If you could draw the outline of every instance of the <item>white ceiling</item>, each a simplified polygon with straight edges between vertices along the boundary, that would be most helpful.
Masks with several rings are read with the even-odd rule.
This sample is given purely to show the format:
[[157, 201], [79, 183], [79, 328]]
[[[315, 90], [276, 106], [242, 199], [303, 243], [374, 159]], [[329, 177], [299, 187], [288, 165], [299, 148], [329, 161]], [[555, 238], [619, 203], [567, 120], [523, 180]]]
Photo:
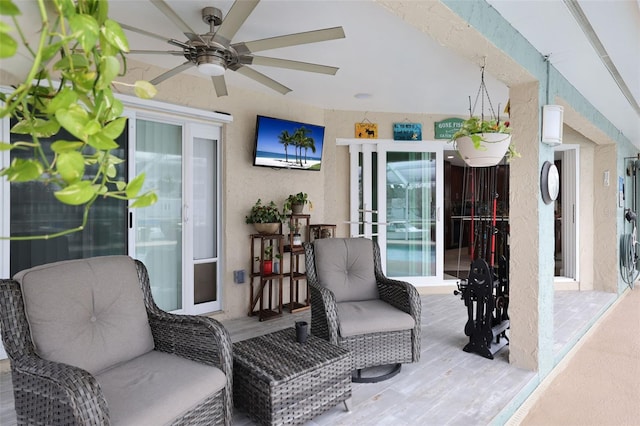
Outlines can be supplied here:
[[[237, 33], [232, 42], [246, 41], [342, 25], [346, 34], [345, 39], [265, 51], [261, 55], [336, 66], [341, 69], [333, 76], [260, 66], [256, 69], [292, 89], [285, 97], [325, 109], [468, 115], [469, 97], [475, 98], [480, 82], [480, 70], [477, 65], [445, 48], [372, 0], [262, 0]], [[491, 5], [543, 55], [549, 54], [552, 65], [632, 142], [640, 148], [640, 115], [624, 96], [565, 6], [565, 0], [487, 0]], [[578, 2], [632, 94], [636, 104], [640, 102], [640, 0], [579, 0]], [[186, 38], [176, 26], [147, 0], [110, 0], [110, 15], [120, 22], [182, 41]], [[167, 0], [168, 4], [196, 31], [204, 33], [209, 27], [201, 20], [201, 9], [206, 6], [216, 6], [226, 14], [233, 2], [229, 0]], [[228, 71], [226, 77], [230, 97], [236, 87], [281, 95], [241, 75]], [[494, 108], [503, 107], [508, 98], [508, 87], [487, 73], [485, 80]], [[128, 31], [131, 49], [176, 50], [162, 41]], [[164, 55], [131, 55], [135, 59], [171, 69], [184, 61], [180, 57]], [[366, 99], [355, 98], [358, 93], [370, 94]], [[157, 87], [172, 84], [170, 78]], [[198, 76], [196, 69], [188, 72]]]
[[[563, 0], [542, 1], [520, 0], [487, 0], [490, 4], [540, 52], [544, 55], [550, 55], [551, 64], [597, 109], [623, 133], [631, 142], [640, 148], [640, 111], [634, 108], [626, 98], [570, 13]], [[631, 93], [636, 105], [640, 104], [640, 0], [579, 0], [578, 3]]]

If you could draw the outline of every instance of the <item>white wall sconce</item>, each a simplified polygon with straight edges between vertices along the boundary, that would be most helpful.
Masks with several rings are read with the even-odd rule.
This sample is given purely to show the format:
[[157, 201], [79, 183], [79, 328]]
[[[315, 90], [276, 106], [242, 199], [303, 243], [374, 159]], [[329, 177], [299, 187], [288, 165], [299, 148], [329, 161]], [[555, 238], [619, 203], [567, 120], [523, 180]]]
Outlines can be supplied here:
[[563, 107], [559, 105], [544, 105], [542, 113], [542, 142], [552, 146], [558, 145], [562, 143], [563, 133]]

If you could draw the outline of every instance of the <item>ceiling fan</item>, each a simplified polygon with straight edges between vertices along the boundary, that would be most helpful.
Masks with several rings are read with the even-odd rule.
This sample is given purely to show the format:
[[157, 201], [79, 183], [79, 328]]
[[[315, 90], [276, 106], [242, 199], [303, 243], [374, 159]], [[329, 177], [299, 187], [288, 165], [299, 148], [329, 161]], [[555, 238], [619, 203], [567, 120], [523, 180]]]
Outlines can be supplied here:
[[272, 49], [345, 38], [343, 27], [337, 27], [292, 34], [245, 42], [230, 43], [234, 36], [257, 5], [260, 0], [236, 0], [223, 20], [221, 10], [215, 7], [206, 7], [202, 9], [202, 20], [210, 26], [208, 33], [198, 34], [163, 0], [149, 0], [182, 31], [187, 38], [184, 42], [159, 35], [124, 24], [120, 24], [124, 29], [162, 40], [181, 49], [177, 51], [131, 50], [131, 54], [165, 54], [184, 57], [187, 61], [151, 80], [151, 84], [158, 84], [177, 74], [194, 66], [202, 73], [211, 77], [217, 96], [224, 96], [228, 94], [224, 75], [227, 70], [235, 71], [264, 85], [282, 94], [290, 92], [289, 88], [248, 66], [253, 64], [335, 75], [338, 68], [329, 66], [290, 60], [252, 55], [256, 52]]

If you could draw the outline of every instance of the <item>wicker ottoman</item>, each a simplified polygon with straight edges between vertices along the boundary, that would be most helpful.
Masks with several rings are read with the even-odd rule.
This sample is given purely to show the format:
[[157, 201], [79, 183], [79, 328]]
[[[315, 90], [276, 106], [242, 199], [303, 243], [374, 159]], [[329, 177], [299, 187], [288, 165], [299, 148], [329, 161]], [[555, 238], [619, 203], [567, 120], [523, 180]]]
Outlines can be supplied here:
[[233, 371], [233, 397], [236, 408], [246, 412], [256, 422], [267, 425], [302, 424], [341, 402], [345, 402], [346, 407], [351, 394], [351, 370], [352, 366], [350, 352], [311, 335], [305, 344], [296, 343], [295, 329], [291, 328], [235, 343], [233, 347], [234, 366]]

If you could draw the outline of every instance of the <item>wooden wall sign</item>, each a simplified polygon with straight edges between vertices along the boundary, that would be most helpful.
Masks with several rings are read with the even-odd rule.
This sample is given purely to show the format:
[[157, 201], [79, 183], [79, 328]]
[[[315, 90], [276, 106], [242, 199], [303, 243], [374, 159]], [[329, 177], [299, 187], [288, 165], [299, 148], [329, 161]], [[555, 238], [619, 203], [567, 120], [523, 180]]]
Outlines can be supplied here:
[[378, 135], [378, 127], [377, 123], [363, 122], [355, 123], [355, 138], [373, 139], [377, 139]]
[[459, 118], [450, 118], [434, 123], [434, 129], [435, 139], [445, 139], [449, 140], [452, 139], [454, 133], [456, 133], [461, 127], [464, 120]]
[[422, 125], [419, 123], [402, 122], [400, 123], [393, 123], [393, 139], [400, 141], [422, 141]]

